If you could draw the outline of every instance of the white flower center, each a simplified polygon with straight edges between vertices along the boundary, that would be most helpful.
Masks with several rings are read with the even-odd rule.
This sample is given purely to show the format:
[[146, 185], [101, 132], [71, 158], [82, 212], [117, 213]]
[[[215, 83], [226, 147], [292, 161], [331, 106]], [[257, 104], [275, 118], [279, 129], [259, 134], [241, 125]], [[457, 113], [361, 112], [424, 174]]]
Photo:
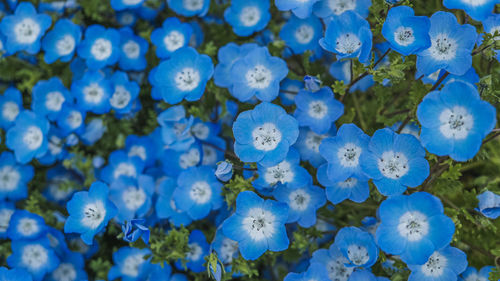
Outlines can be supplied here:
[[29, 244], [23, 247], [21, 260], [23, 265], [28, 268], [32, 271], [36, 271], [47, 263], [48, 259], [48, 252], [46, 248], [39, 244]]
[[194, 166], [198, 164], [200, 160], [200, 154], [199, 150], [195, 148], [191, 148], [188, 152], [181, 154], [179, 158], [179, 165], [182, 169], [186, 169], [190, 167]]
[[354, 0], [328, 0], [328, 5], [335, 15], [339, 15], [346, 11], [350, 10], [354, 10], [356, 7], [356, 1]]
[[341, 165], [345, 167], [355, 167], [359, 165], [359, 158], [361, 154], [362, 150], [361, 148], [353, 143], [347, 143], [341, 148], [337, 151], [337, 156], [339, 160]]
[[137, 188], [133, 186], [129, 186], [122, 194], [122, 198], [124, 202], [127, 209], [132, 210], [136, 210], [140, 208], [144, 203], [146, 200], [147, 196], [142, 188]]
[[39, 227], [37, 222], [33, 219], [29, 218], [22, 218], [18, 223], [17, 227], [17, 231], [23, 235], [24, 236], [30, 236], [38, 232], [39, 231]]
[[481, 6], [485, 4], [485, 3], [489, 1], [487, 0], [461, 0], [462, 3], [472, 6]]
[[327, 269], [330, 280], [339, 281], [347, 281], [352, 273], [354, 269], [354, 267], [346, 267], [345, 264], [349, 262], [345, 257], [341, 256], [340, 256], [327, 262]]
[[425, 264], [421, 266], [421, 270], [423, 274], [427, 276], [438, 277], [442, 275], [446, 267], [448, 262], [447, 258], [436, 251], [431, 256]]
[[2, 117], [8, 121], [14, 121], [15, 119], [18, 115], [20, 110], [19, 109], [19, 105], [14, 102], [8, 101], [3, 104], [2, 111]]
[[202, 9], [204, 1], [207, 1], [205, 0], [182, 0], [183, 6], [186, 10], [193, 11], [197, 11]]
[[439, 118], [440, 124], [440, 132], [447, 138], [457, 139], [458, 140], [465, 139], [468, 135], [474, 124], [474, 119], [472, 115], [468, 112], [466, 108], [460, 106], [456, 106], [451, 109], [446, 109], [441, 113]]
[[57, 91], [52, 91], [54, 92], [50, 92], [46, 95], [45, 104], [46, 108], [52, 111], [56, 111], [56, 112], [60, 110], [65, 100], [65, 99], [61, 92]]
[[341, 188], [352, 188], [357, 185], [358, 180], [355, 178], [349, 178], [344, 181], [337, 184]]
[[482, 277], [480, 276], [476, 273], [473, 273], [468, 276], [468, 277], [463, 280], [466, 281], [488, 281], [487, 278]]
[[26, 130], [23, 136], [23, 143], [27, 146], [29, 150], [34, 150], [38, 149], [41, 145], [43, 141], [44, 137], [42, 132], [40, 128], [36, 126], [31, 126], [26, 129]]
[[202, 145], [203, 155], [202, 165], [211, 165], [217, 162], [217, 153], [214, 148], [208, 145]]
[[275, 149], [281, 141], [282, 135], [280, 131], [276, 127], [273, 123], [266, 123], [262, 125], [257, 127], [252, 131], [253, 143], [254, 147], [259, 150], [270, 151]]
[[196, 123], [198, 124], [193, 125], [191, 129], [191, 131], [196, 138], [204, 140], [204, 139], [208, 138], [210, 131], [210, 130], [205, 124], [201, 123]]
[[66, 119], [69, 126], [73, 129], [77, 128], [82, 124], [83, 118], [80, 112], [76, 110], [72, 110], [68, 115]]
[[137, 145], [135, 145], [130, 148], [128, 155], [130, 157], [136, 156], [142, 159], [143, 161], [146, 160], [147, 157], [146, 150], [143, 146]]
[[111, 98], [110, 97], [110, 102], [111, 106], [118, 109], [122, 109], [128, 105], [131, 99], [131, 95], [129, 91], [123, 86], [121, 85], [117, 85], [113, 94]]
[[417, 211], [408, 211], [400, 217], [398, 226], [397, 228], [400, 235], [407, 238], [410, 241], [417, 241], [421, 240], [424, 236], [428, 234], [429, 230], [429, 225], [427, 217], [423, 214]]
[[191, 91], [198, 87], [199, 84], [201, 80], [199, 72], [197, 69], [189, 68], [189, 67], [181, 70], [181, 71], [176, 74], [175, 79], [176, 86], [179, 90], [184, 91]]
[[232, 240], [228, 238], [224, 238], [221, 244], [221, 247], [220, 252], [222, 261], [229, 264], [231, 263], [234, 255], [238, 250], [238, 242]]
[[308, 108], [308, 115], [316, 119], [321, 119], [325, 117], [328, 113], [328, 107], [324, 102], [319, 100], [315, 100], [315, 101], [310, 102]]
[[61, 56], [64, 56], [70, 54], [74, 49], [76, 45], [76, 43], [75, 39], [72, 35], [68, 34], [67, 34], [57, 41], [55, 46], [58, 54]]
[[312, 131], [309, 131], [306, 136], [305, 143], [306, 147], [310, 150], [315, 151], [313, 152], [319, 153], [319, 147], [322, 141], [326, 136], [317, 134]]
[[5, 233], [9, 225], [10, 219], [14, 211], [15, 210], [5, 208], [0, 210], [0, 233]]
[[291, 170], [291, 166], [289, 162], [285, 161], [282, 161], [282, 162], [272, 167], [267, 168], [267, 169], [264, 175], [265, 181], [271, 186], [272, 186], [279, 182], [283, 184], [293, 181], [294, 175], [293, 171]]
[[348, 257], [351, 262], [355, 265], [359, 266], [364, 264], [369, 260], [369, 256], [368, 252], [366, 248], [362, 246], [353, 244], [348, 247]]
[[95, 40], [91, 47], [90, 51], [92, 55], [95, 59], [100, 61], [108, 59], [111, 56], [112, 52], [112, 43], [107, 39], [101, 38], [97, 38], [99, 39]]
[[7, 165], [0, 168], [0, 190], [5, 192], [6, 191], [11, 191], [17, 188], [20, 180], [21, 176], [19, 172], [15, 167], [8, 165]]
[[432, 57], [436, 60], [442, 60], [446, 61], [454, 59], [456, 57], [456, 53], [458, 46], [457, 42], [451, 38], [447, 34], [441, 33], [431, 39], [432, 44], [429, 50]]
[[259, 8], [254, 6], [247, 6], [242, 9], [239, 16], [240, 21], [242, 25], [246, 27], [250, 27], [255, 25], [260, 21], [261, 17], [261, 12]]
[[314, 36], [314, 30], [311, 26], [307, 24], [303, 24], [296, 29], [294, 35], [297, 41], [301, 44], [306, 44], [310, 43]]
[[54, 280], [61, 281], [71, 281], [76, 280], [77, 276], [77, 274], [73, 264], [69, 263], [61, 263], [56, 270], [52, 273], [52, 277]]
[[296, 189], [298, 190], [293, 190], [289, 195], [289, 205], [291, 209], [299, 211], [303, 211], [307, 209], [311, 200], [311, 196], [303, 189]]
[[413, 44], [415, 40], [414, 32], [412, 28], [411, 27], [399, 26], [401, 27], [397, 28], [394, 34], [394, 38], [395, 42], [401, 46], [407, 46]]
[[210, 186], [207, 182], [203, 181], [196, 181], [191, 187], [189, 191], [190, 198], [198, 204], [204, 204], [206, 203], [211, 199], [212, 195], [212, 191]]
[[135, 178], [136, 176], [136, 171], [135, 167], [131, 164], [125, 163], [120, 163], [115, 169], [113, 173], [113, 175], [115, 179], [121, 176], [131, 177]]
[[102, 100], [104, 95], [104, 89], [99, 86], [99, 84], [95, 83], [90, 83], [92, 84], [88, 85], [83, 89], [84, 99], [87, 103], [99, 104]]
[[140, 53], [140, 47], [138, 43], [132, 40], [128, 40], [122, 47], [123, 53], [125, 54], [127, 58], [131, 59], [135, 59], [139, 57]]
[[168, 51], [172, 52], [182, 47], [185, 43], [185, 36], [180, 32], [176, 30], [172, 30], [169, 34], [165, 36], [163, 40], [166, 47]]
[[361, 46], [361, 42], [357, 36], [355, 34], [351, 33], [346, 33], [337, 37], [335, 50], [342, 54], [350, 54], [356, 52]]
[[252, 240], [257, 241], [268, 238], [272, 237], [276, 230], [275, 227], [275, 216], [270, 212], [261, 208], [256, 207], [249, 210], [247, 216], [243, 220], [243, 228], [249, 235]]
[[406, 174], [409, 170], [409, 166], [407, 157], [403, 154], [398, 152], [391, 151], [387, 151], [382, 154], [382, 157], [378, 159], [378, 167], [383, 176], [387, 178], [394, 179], [398, 179]]
[[34, 20], [30, 18], [25, 18], [14, 26], [14, 32], [16, 37], [16, 41], [22, 44], [30, 44], [34, 42], [35, 42], [39, 35], [41, 30], [39, 24]]
[[193, 261], [196, 261], [200, 259], [202, 255], [202, 249], [198, 243], [190, 243], [189, 245], [188, 243], [189, 250], [186, 255], [186, 259]]
[[137, 277], [139, 274], [139, 270], [142, 265], [145, 261], [143, 257], [143, 254], [134, 254], [136, 255], [131, 255], [126, 258], [122, 265], [121, 270], [122, 274], [128, 277]]
[[83, 207], [83, 216], [81, 222], [83, 225], [91, 229], [96, 229], [104, 220], [106, 214], [106, 210], [102, 201], [99, 200], [92, 203], [89, 203]]
[[256, 65], [256, 66], [248, 70], [245, 76], [247, 83], [250, 88], [263, 89], [267, 88], [270, 84], [272, 81], [272, 74], [270, 70], [266, 67], [262, 65]]

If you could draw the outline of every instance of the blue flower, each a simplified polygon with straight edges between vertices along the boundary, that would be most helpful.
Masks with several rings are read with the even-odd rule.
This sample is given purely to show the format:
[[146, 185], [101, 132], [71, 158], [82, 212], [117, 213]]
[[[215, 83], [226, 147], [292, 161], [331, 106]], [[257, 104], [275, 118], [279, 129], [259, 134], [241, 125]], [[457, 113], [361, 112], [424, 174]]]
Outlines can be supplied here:
[[289, 244], [289, 240], [286, 233], [285, 224], [288, 217], [288, 205], [271, 200], [265, 200], [261, 198], [256, 194], [250, 191], [240, 192], [236, 200], [236, 210], [234, 214], [223, 222], [222, 228], [224, 235], [233, 240], [238, 242], [240, 252], [244, 259], [249, 260], [255, 260], [268, 250], [276, 252], [286, 250]]
[[34, 6], [28, 2], [22, 2], [16, 7], [14, 15], [5, 16], [0, 23], [0, 30], [7, 39], [6, 42], [6, 49], [8, 54], [13, 54], [19, 51], [25, 51], [30, 54], [35, 54], [39, 52], [40, 48], [40, 40], [44, 33], [50, 26], [52, 21], [50, 16], [45, 14], [38, 14]]
[[139, 36], [135, 35], [132, 29], [128, 27], [124, 27], [119, 30], [120, 36], [120, 46], [121, 54], [119, 60], [119, 65], [121, 69], [126, 70], [133, 70], [137, 71], [144, 70], [146, 67], [147, 62], [145, 56], [148, 50], [149, 45], [147, 41], [143, 38]]
[[307, 185], [297, 188], [293, 188], [286, 186], [278, 186], [272, 195], [280, 202], [283, 202], [287, 204], [289, 208], [289, 215], [287, 221], [289, 223], [297, 222], [302, 227], [307, 228], [316, 224], [316, 211], [326, 203], [325, 193], [323, 189], [314, 185]]
[[472, 158], [479, 150], [483, 139], [488, 133], [492, 131], [496, 123], [496, 111], [494, 107], [485, 101], [481, 100], [478, 92], [475, 87], [467, 83], [458, 81], [447, 84], [441, 91], [435, 91], [428, 94], [419, 105], [417, 111], [417, 117], [422, 126], [421, 141], [424, 147], [431, 153], [441, 156], [448, 155], [455, 160], [460, 161], [465, 161]]
[[276, 0], [275, 3], [276, 7], [281, 11], [286, 11], [291, 10], [295, 16], [302, 19], [311, 18], [310, 16], [313, 9], [313, 5], [320, 0]]
[[132, 9], [140, 7], [143, 4], [144, 0], [111, 0], [110, 2], [111, 6], [114, 10], [119, 11], [127, 9]]
[[340, 280], [347, 281], [353, 272], [355, 267], [347, 266], [345, 265], [349, 263], [349, 261], [338, 248], [334, 243], [327, 249], [320, 249], [315, 251], [312, 256], [310, 263], [317, 263], [321, 264], [325, 267], [328, 272], [328, 276], [331, 281]]
[[9, 199], [13, 201], [26, 198], [28, 194], [28, 189], [27, 185], [29, 181], [30, 182], [34, 175], [34, 168], [30, 165], [22, 165], [17, 163], [12, 152], [5, 151], [0, 154], [0, 201], [5, 199]]
[[87, 71], [81, 79], [74, 81], [71, 85], [71, 92], [75, 98], [77, 106], [83, 110], [92, 112], [98, 114], [103, 114], [109, 112], [110, 108], [110, 98], [113, 92], [110, 82], [104, 75], [104, 74], [98, 71]]
[[263, 30], [267, 25], [271, 17], [269, 10], [270, 8], [270, 2], [267, 0], [235, 0], [231, 2], [231, 6], [224, 11], [224, 18], [232, 27], [234, 32], [239, 36], [249, 36], [255, 32]]
[[244, 162], [257, 162], [263, 166], [269, 167], [275, 165], [284, 160], [288, 152], [290, 146], [294, 144], [297, 139], [299, 131], [297, 122], [294, 118], [287, 114], [285, 110], [279, 106], [265, 102], [258, 105], [252, 110], [242, 112], [237, 118], [233, 125], [233, 132], [235, 139], [234, 149], [237, 156]]
[[[484, 31], [488, 33], [493, 34], [496, 32], [494, 31], [499, 31], [500, 33], [500, 14], [494, 14], [490, 16], [485, 20], [483, 22]], [[500, 60], [500, 50], [495, 50], [496, 55], [497, 54], [496, 58], [499, 62]]]
[[10, 270], [5, 267], [0, 267], [0, 280], [19, 281], [33, 281], [32, 277], [29, 272], [22, 268], [14, 268], [10, 269]]
[[313, 263], [309, 266], [307, 271], [300, 274], [296, 273], [289, 273], [285, 276], [284, 281], [300, 281], [321, 280], [326, 280], [330, 277], [328, 277], [328, 273], [324, 265], [317, 263]]
[[205, 87], [208, 81], [212, 77], [213, 71], [213, 64], [209, 56], [205, 55], [201, 55], [194, 49], [190, 47], [185, 47], [176, 51], [169, 60], [164, 61], [158, 66], [153, 79], [153, 86], [158, 87], [165, 102], [172, 104], [177, 104], [183, 99], [190, 101], [195, 101], [199, 100], [205, 91]]
[[443, 208], [442, 204], [438, 198], [426, 192], [417, 192], [408, 196], [404, 195], [394, 196], [389, 198], [382, 202], [378, 210], [381, 222], [376, 232], [376, 241], [382, 251], [395, 255], [400, 255], [402, 260], [408, 264], [423, 265], [427, 261], [434, 251], [440, 249], [449, 244], [452, 238], [455, 228], [452, 220], [443, 214]]
[[371, 0], [351, 0], [347, 1], [341, 0], [320, 0], [320, 2], [316, 3], [313, 8], [315, 15], [322, 18], [327, 18], [331, 16], [338, 16], [347, 11], [353, 11], [357, 13], [362, 17], [366, 18], [369, 13], [369, 9], [371, 5]]
[[167, 0], [168, 5], [170, 9], [171, 9], [176, 13], [183, 16], [189, 17], [194, 16], [198, 16], [202, 17], [208, 12], [210, 5], [210, 0], [185, 0], [181, 1], [175, 0]]
[[13, 202], [5, 201], [0, 201], [0, 239], [4, 239], [7, 238], [7, 231], [9, 224], [10, 219], [12, 215], [15, 211], [15, 206]]
[[128, 153], [126, 154], [130, 157], [138, 156], [144, 163], [146, 167], [152, 166], [156, 159], [156, 152], [154, 148], [154, 141], [151, 136], [146, 136], [128, 135], [125, 141], [125, 149]]
[[233, 259], [237, 258], [239, 253], [239, 249], [237, 241], [232, 240], [224, 235], [222, 230], [216, 232], [214, 240], [211, 245], [213, 250], [215, 250], [219, 258], [224, 265], [228, 265], [229, 272]]
[[374, 274], [367, 270], [361, 269], [363, 270], [357, 270], [352, 273], [349, 279], [349, 281], [378, 281]]
[[120, 35], [118, 31], [112, 28], [107, 29], [100, 25], [95, 24], [88, 27], [85, 31], [84, 40], [78, 45], [77, 52], [80, 57], [86, 60], [87, 67], [92, 70], [97, 70], [109, 65], [113, 65], [119, 60], [121, 52], [120, 51]]
[[313, 167], [318, 168], [322, 164], [327, 161], [321, 156], [319, 148], [322, 141], [326, 138], [334, 136], [336, 133], [336, 128], [332, 123], [332, 128], [325, 134], [320, 135], [305, 127], [301, 127], [297, 141], [294, 146], [300, 153], [301, 160], [308, 161]]
[[472, 267], [468, 267], [462, 274], [462, 279], [459, 280], [463, 281], [472, 281], [483, 280], [488, 280], [488, 279], [490, 272], [495, 268], [492, 266], [483, 266], [485, 267], [481, 268], [479, 272], [476, 268]]
[[162, 27], [154, 30], [151, 34], [151, 41], [156, 47], [156, 54], [159, 58], [163, 59], [167, 59], [171, 57], [174, 52], [180, 48], [188, 46], [189, 40], [192, 33], [192, 29], [190, 25], [186, 23], [181, 23], [178, 18], [172, 17], [173, 18], [168, 18], [163, 22]]
[[408, 266], [411, 271], [408, 281], [428, 281], [451, 280], [456, 280], [459, 274], [466, 270], [467, 266], [467, 257], [465, 253], [458, 249], [450, 246], [447, 246], [442, 249], [435, 251], [423, 265], [416, 265], [408, 264]]
[[221, 47], [218, 51], [218, 63], [214, 71], [214, 82], [217, 86], [226, 88], [230, 88], [233, 83], [232, 75], [235, 74], [231, 71], [233, 64], [241, 58], [246, 56], [250, 51], [258, 47], [258, 45], [254, 43], [249, 43], [239, 46], [231, 42], [226, 45]]
[[375, 132], [369, 143], [369, 153], [362, 154], [360, 158], [361, 167], [368, 176], [373, 179], [373, 182], [382, 195], [390, 196], [400, 194], [405, 191], [407, 187], [416, 187], [423, 183], [425, 179], [429, 176], [429, 164], [425, 157], [426, 153], [418, 139], [411, 135], [407, 134], [397, 134], [392, 130], [385, 128]]
[[319, 147], [319, 150], [322, 156], [327, 160], [328, 164], [326, 173], [329, 179], [334, 182], [341, 182], [346, 180], [349, 178], [355, 178], [362, 179], [367, 178], [361, 168], [360, 161], [360, 157], [368, 152], [368, 144], [370, 140], [369, 136], [366, 134], [354, 124], [344, 124], [339, 129], [336, 136], [324, 139]]
[[340, 229], [335, 238], [335, 245], [349, 261], [346, 266], [360, 267], [369, 268], [378, 260], [378, 248], [372, 235], [355, 227], [345, 227]]
[[129, 221], [135, 218], [142, 218], [150, 210], [152, 202], [152, 197], [155, 187], [154, 179], [150, 176], [146, 175], [138, 175], [137, 179], [126, 177], [121, 177], [111, 183], [110, 186], [109, 198], [118, 209], [118, 214], [116, 218], [119, 222], [125, 221]]
[[191, 133], [191, 127], [194, 121], [194, 117], [187, 118], [184, 106], [180, 105], [170, 107], [158, 115], [157, 120], [161, 128], [160, 132], [162, 143], [160, 147], [173, 149], [179, 151], [187, 150], [195, 141], [194, 137]]
[[203, 155], [202, 146], [197, 142], [190, 147], [185, 150], [181, 150], [167, 149], [164, 150], [160, 159], [163, 170], [166, 175], [174, 177], [178, 176], [181, 172], [191, 167], [200, 165], [202, 160]]
[[23, 109], [22, 96], [20, 92], [16, 88], [8, 87], [3, 93], [0, 97], [0, 128], [7, 129], [14, 125], [16, 118]]
[[[414, 136], [415, 138], [420, 139], [420, 128], [416, 122], [410, 122], [404, 126], [401, 131], [400, 134], [409, 134]], [[402, 124], [402, 122], [398, 121], [389, 128], [395, 132], [397, 132], [398, 131]]]
[[231, 69], [231, 74], [232, 86], [230, 89], [231, 95], [243, 102], [248, 101], [255, 95], [259, 100], [269, 102], [273, 100], [279, 95], [280, 83], [288, 74], [288, 68], [285, 61], [278, 57], [272, 57], [267, 48], [267, 47], [252, 48], [245, 56], [237, 60], [233, 65]]
[[11, 215], [7, 230], [7, 237], [12, 240], [33, 240], [37, 239], [41, 237], [47, 233], [48, 228], [44, 220], [41, 216], [29, 212], [25, 210], [17, 210]]
[[486, 191], [477, 196], [477, 198], [479, 201], [478, 208], [481, 213], [485, 216], [489, 218], [494, 219], [498, 218], [500, 215], [500, 195], [498, 195], [490, 191]]
[[108, 161], [108, 165], [104, 167], [101, 171], [100, 175], [100, 179], [107, 183], [111, 183], [121, 177], [125, 177], [136, 178], [141, 174], [144, 168], [144, 162], [137, 156], [129, 156], [125, 151], [121, 150], [111, 152], [109, 156]]
[[32, 109], [37, 115], [46, 117], [50, 120], [53, 121], [57, 119], [64, 105], [73, 103], [73, 98], [68, 90], [62, 83], [58, 77], [54, 77], [48, 80], [41, 80], [36, 83], [32, 90]]
[[[199, 273], [204, 271], [207, 269], [203, 265], [205, 262], [205, 258], [209, 253], [209, 245], [206, 240], [206, 238], [202, 231], [196, 229], [190, 232], [188, 243], [189, 250], [186, 255], [187, 263], [186, 263], [188, 270], [189, 268], [192, 272]], [[176, 268], [183, 269], [182, 265], [180, 262], [176, 262]]]
[[193, 220], [201, 219], [207, 216], [211, 210], [219, 209], [222, 205], [223, 199], [221, 194], [222, 190], [222, 185], [215, 176], [212, 168], [207, 166], [202, 166], [198, 167], [192, 167], [182, 172], [177, 179], [177, 187], [173, 195], [176, 206], [182, 211], [186, 211]]
[[50, 125], [47, 119], [37, 115], [31, 111], [25, 110], [18, 115], [15, 122], [15, 125], [7, 131], [6, 144], [9, 149], [13, 150], [17, 161], [24, 164], [30, 161], [35, 157], [40, 157], [44, 155], [48, 148], [48, 141], [47, 136]]
[[415, 16], [412, 8], [407, 6], [399, 6], [390, 9], [382, 29], [382, 34], [386, 40], [390, 43], [392, 49], [406, 56], [413, 54], [430, 47], [431, 43], [429, 35], [430, 21], [426, 16]]
[[451, 9], [461, 9], [465, 11], [471, 18], [477, 21], [483, 21], [489, 16], [493, 14], [495, 9], [495, 5], [498, 4], [498, 0], [486, 0], [478, 1], [456, 0], [443, 0], [443, 4], [446, 8]]
[[111, 218], [115, 217], [118, 211], [114, 204], [108, 199], [108, 187], [103, 182], [95, 182], [90, 186], [89, 191], [81, 191], [74, 194], [72, 198], [67, 204], [67, 208], [69, 215], [65, 223], [64, 228], [64, 233], [76, 233], [81, 234], [81, 239], [88, 245], [92, 245], [94, 236], [96, 234], [103, 230]]
[[120, 278], [124, 281], [131, 281], [144, 280], [149, 273], [152, 266], [148, 259], [145, 259], [146, 255], [151, 255], [151, 251], [147, 248], [141, 249], [130, 247], [122, 247], [113, 253], [113, 260], [115, 265], [110, 269], [107, 276], [109, 280], [114, 280]]
[[129, 221], [128, 221], [124, 224], [122, 224], [122, 231], [124, 235], [123, 240], [129, 242], [129, 243], [137, 241], [139, 237], [147, 244], [149, 243], [150, 231], [145, 225], [144, 227], [145, 219], [133, 219]]
[[186, 226], [190, 224], [192, 220], [190, 216], [186, 212], [179, 209], [177, 207], [173, 197], [173, 194], [177, 184], [175, 180], [171, 178], [165, 178], [160, 181], [157, 188], [158, 195], [159, 195], [155, 205], [156, 215], [161, 219], [168, 219], [174, 226], [178, 227], [182, 225]]
[[365, 201], [369, 196], [369, 191], [368, 178], [364, 177], [354, 178], [356, 177], [350, 177], [342, 181], [332, 181], [328, 176], [328, 165], [323, 163], [318, 169], [317, 174], [317, 178], [318, 182], [326, 188], [326, 196], [328, 200], [334, 204], [338, 204], [344, 200], [349, 199], [354, 202], [360, 203]]
[[224, 161], [217, 165], [217, 168], [215, 172], [215, 176], [220, 180], [224, 182], [228, 181], [232, 178], [233, 172], [233, 166], [230, 162]]
[[357, 57], [361, 63], [365, 63], [369, 60], [372, 47], [372, 34], [369, 23], [355, 12], [351, 11], [347, 11], [338, 16], [334, 16], [328, 24], [324, 37], [320, 39], [319, 43], [322, 48], [337, 55], [337, 59], [353, 58]]
[[278, 187], [285, 186], [291, 189], [295, 189], [299, 187], [303, 187], [312, 184], [312, 178], [308, 171], [304, 167], [300, 166], [300, 155], [294, 148], [290, 148], [285, 159], [276, 165], [265, 167], [267, 166], [258, 165], [258, 171], [259, 177], [255, 180], [253, 182], [254, 187], [263, 195], [268, 195], [274, 191]]
[[89, 122], [88, 122], [85, 128], [85, 131], [82, 133], [80, 135], [82, 142], [86, 145], [91, 145], [100, 139], [103, 135], [107, 128], [103, 122], [104, 121], [100, 118], [94, 118]]
[[87, 280], [88, 277], [84, 267], [85, 266], [85, 262], [83, 257], [81, 253], [67, 251], [60, 257], [61, 261], [58, 267], [46, 277], [46, 281], [57, 281], [66, 280], [70, 281], [83, 280]]
[[51, 31], [43, 38], [41, 47], [45, 52], [44, 58], [46, 63], [50, 64], [54, 62], [58, 59], [63, 62], [67, 62], [72, 59], [77, 46], [80, 42], [82, 36], [81, 27], [75, 24], [71, 21], [67, 19], [59, 19], [55, 24]]
[[299, 126], [306, 126], [310, 127], [312, 131], [318, 134], [325, 134], [330, 130], [331, 126], [344, 112], [344, 105], [335, 99], [332, 91], [330, 87], [324, 87], [315, 92], [304, 90], [299, 91], [299, 92], [295, 98], [295, 103], [297, 107], [294, 113], [294, 117], [298, 120]]
[[134, 81], [129, 81], [128, 75], [125, 72], [117, 71], [111, 76], [110, 81], [113, 89], [113, 93], [109, 99], [110, 106], [115, 112], [120, 114], [129, 113], [132, 109], [133, 102], [135, 101], [139, 94], [140, 90], [139, 85]]
[[431, 46], [417, 54], [417, 70], [421, 73], [427, 75], [441, 69], [443, 69], [453, 74], [462, 75], [472, 66], [472, 58], [471, 54], [475, 44], [477, 37], [476, 31], [474, 27], [468, 24], [460, 25], [457, 21], [456, 17], [451, 13], [439, 11], [433, 14], [430, 19], [431, 24], [429, 34], [431, 41]]
[[52, 249], [48, 237], [43, 237], [36, 240], [13, 240], [11, 243], [12, 254], [7, 259], [7, 264], [11, 267], [24, 269], [30, 273], [34, 281], [41, 281], [47, 273], [49, 273], [56, 269], [60, 262], [59, 259]]

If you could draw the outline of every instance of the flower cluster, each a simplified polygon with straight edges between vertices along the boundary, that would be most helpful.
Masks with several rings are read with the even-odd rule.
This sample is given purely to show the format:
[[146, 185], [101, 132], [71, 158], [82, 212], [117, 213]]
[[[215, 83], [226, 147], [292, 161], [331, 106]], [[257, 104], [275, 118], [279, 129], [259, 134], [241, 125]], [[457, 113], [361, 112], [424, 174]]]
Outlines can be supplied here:
[[0, 275], [0, 280], [66, 281], [81, 280], [197, 280], [374, 281], [397, 280], [424, 281], [500, 281], [500, 190], [498, 108], [500, 101], [500, 2], [496, 0], [441, 0], [437, 1], [361, 0], [64, 0], [50, 1], [0, 0]]

